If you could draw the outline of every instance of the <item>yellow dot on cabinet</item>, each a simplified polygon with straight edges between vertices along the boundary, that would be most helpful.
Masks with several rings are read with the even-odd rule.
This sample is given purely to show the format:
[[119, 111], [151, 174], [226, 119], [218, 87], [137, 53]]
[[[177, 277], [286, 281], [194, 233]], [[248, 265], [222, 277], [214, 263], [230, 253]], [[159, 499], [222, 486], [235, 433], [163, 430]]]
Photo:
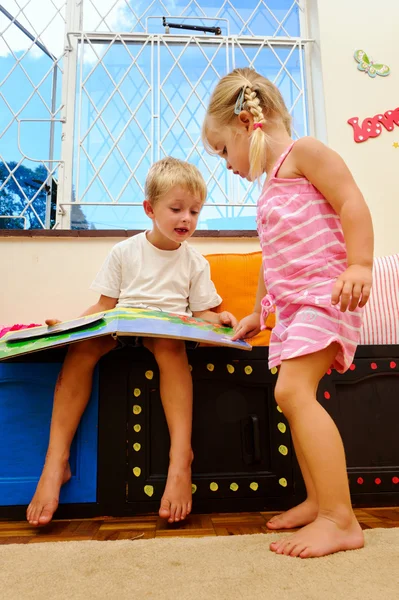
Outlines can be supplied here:
[[133, 469], [133, 473], [136, 477], [140, 477], [141, 473], [141, 468], [139, 467], [134, 467]]
[[244, 368], [244, 372], [248, 375], [250, 375], [253, 371], [252, 367], [249, 365], [248, 365]]
[[231, 482], [230, 488], [233, 492], [237, 491], [239, 488], [238, 484], [234, 482], [232, 484]]
[[153, 371], [149, 370], [148, 369], [145, 373], [145, 377], [150, 380], [154, 379], [153, 378]]
[[192, 484], [192, 494], [194, 494], [197, 490], [197, 486], [194, 484]]
[[283, 487], [287, 487], [288, 484], [286, 478], [280, 478], [279, 480], [279, 484]]
[[207, 365], [207, 369], [211, 372], [215, 371], [214, 370], [214, 365], [212, 363], [208, 363]]
[[141, 394], [141, 390], [139, 388], [135, 388], [133, 394], [134, 392], [134, 396], [136, 397], [139, 397]]
[[144, 493], [150, 497], [152, 497], [154, 490], [153, 486], [149, 485], [146, 485], [144, 488]]
[[230, 374], [234, 373], [235, 369], [233, 365], [229, 364], [226, 365], [227, 370]]
[[257, 491], [259, 486], [257, 482], [252, 482], [249, 487], [250, 487], [251, 490], [256, 491]]
[[209, 487], [210, 487], [211, 491], [217, 491], [218, 489], [218, 484], [214, 482], [212, 482]]
[[283, 412], [281, 408], [277, 405], [277, 407], [276, 407], [278, 412], [282, 413]]
[[279, 431], [282, 433], [285, 433], [287, 428], [285, 424], [281, 422], [279, 422], [277, 426]]
[[133, 443], [133, 448], [136, 452], [140, 451], [141, 447], [141, 444], [139, 443], [135, 443], [134, 445]]
[[141, 425], [139, 424], [135, 424], [134, 427], [134, 431], [137, 433], [141, 431]]
[[140, 414], [142, 410], [141, 406], [137, 405], [134, 405], [133, 408], [133, 413], [136, 415]]
[[277, 373], [278, 371], [277, 367], [272, 367], [271, 370], [271, 374], [273, 374], [273, 375]]
[[280, 445], [278, 449], [280, 453], [284, 456], [286, 456], [288, 453], [288, 448], [284, 445]]

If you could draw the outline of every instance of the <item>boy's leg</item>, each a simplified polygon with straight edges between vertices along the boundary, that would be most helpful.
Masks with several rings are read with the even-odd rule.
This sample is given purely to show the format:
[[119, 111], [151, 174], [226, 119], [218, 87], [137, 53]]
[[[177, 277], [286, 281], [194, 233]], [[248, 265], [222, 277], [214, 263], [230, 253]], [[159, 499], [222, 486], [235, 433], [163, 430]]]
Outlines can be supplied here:
[[192, 421], [192, 381], [184, 342], [179, 340], [156, 338], [145, 338], [144, 344], [154, 355], [160, 371], [160, 394], [168, 426], [171, 441], [170, 452], [170, 459], [167, 482], [160, 506], [159, 515], [171, 522], [183, 520], [191, 511], [192, 496], [191, 481], [191, 465], [193, 458], [191, 443]]
[[33, 525], [45, 525], [50, 522], [58, 506], [59, 492], [62, 485], [71, 478], [71, 474], [68, 461], [71, 443], [91, 393], [93, 371], [98, 360], [116, 346], [116, 342], [109, 336], [72, 344], [69, 349], [56, 384], [50, 431], [50, 438], [44, 467], [34, 495], [27, 509], [27, 520]]
[[315, 520], [296, 533], [271, 544], [270, 548], [275, 552], [303, 558], [326, 555], [339, 551], [359, 548], [364, 545], [363, 533], [354, 515], [351, 504], [343, 445], [338, 431], [332, 419], [316, 399], [317, 386], [320, 380], [332, 363], [337, 351], [337, 345], [333, 344], [326, 349], [316, 353], [284, 361], [281, 367], [275, 391], [276, 400], [287, 418], [306, 463], [317, 494], [318, 506], [318, 514]]

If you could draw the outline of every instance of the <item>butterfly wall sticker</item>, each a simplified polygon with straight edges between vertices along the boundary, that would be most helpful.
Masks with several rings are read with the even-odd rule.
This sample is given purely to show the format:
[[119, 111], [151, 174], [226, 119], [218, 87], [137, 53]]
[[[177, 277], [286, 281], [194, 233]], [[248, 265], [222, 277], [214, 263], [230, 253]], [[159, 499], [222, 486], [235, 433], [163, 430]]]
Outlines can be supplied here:
[[390, 74], [390, 69], [387, 65], [380, 63], [374, 63], [364, 50], [356, 50], [354, 54], [355, 60], [359, 63], [357, 67], [361, 71], [368, 73], [369, 76], [373, 78], [377, 75], [386, 76]]

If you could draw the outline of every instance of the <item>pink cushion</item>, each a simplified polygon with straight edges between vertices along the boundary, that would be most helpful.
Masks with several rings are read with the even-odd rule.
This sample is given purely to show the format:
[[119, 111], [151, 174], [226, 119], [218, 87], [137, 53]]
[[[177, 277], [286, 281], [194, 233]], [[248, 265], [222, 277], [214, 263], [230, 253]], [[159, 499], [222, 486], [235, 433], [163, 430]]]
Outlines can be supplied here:
[[0, 326], [0, 338], [10, 331], [14, 331], [29, 328], [38, 326], [39, 325], [33, 323], [28, 325], [18, 324], [12, 325], [14, 326], [4, 327]]
[[361, 331], [360, 344], [399, 344], [399, 253], [394, 255], [377, 258], [374, 259], [373, 276], [373, 286], [369, 301], [366, 305], [365, 309], [363, 326]]

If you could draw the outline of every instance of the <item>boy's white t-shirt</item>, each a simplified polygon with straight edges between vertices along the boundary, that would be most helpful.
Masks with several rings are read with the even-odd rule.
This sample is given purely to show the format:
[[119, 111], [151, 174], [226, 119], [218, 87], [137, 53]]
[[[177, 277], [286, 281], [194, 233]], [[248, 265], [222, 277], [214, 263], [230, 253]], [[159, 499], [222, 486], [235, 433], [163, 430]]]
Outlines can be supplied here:
[[145, 231], [115, 245], [106, 259], [90, 288], [103, 295], [118, 299], [117, 307], [145, 308], [160, 309], [164, 311], [191, 316], [193, 312], [202, 311], [218, 306], [222, 301], [211, 280], [209, 263], [199, 252], [184, 241], [178, 249], [169, 251], [158, 249], [147, 240]]

